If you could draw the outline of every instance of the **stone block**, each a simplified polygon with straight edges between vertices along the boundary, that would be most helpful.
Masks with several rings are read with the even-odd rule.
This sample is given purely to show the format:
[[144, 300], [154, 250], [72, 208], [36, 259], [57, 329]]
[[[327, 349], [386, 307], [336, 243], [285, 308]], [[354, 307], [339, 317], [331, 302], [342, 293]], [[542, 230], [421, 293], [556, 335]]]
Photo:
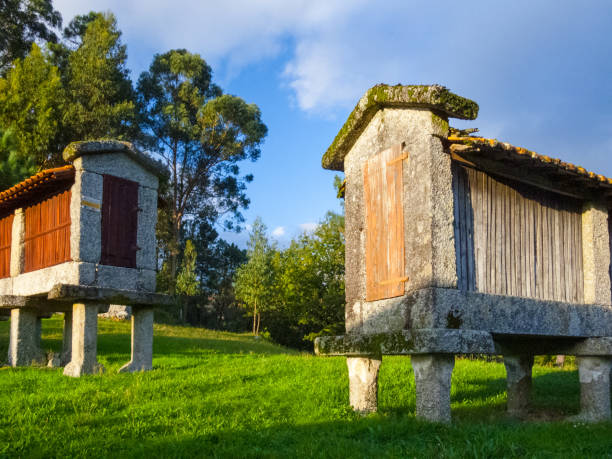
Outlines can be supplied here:
[[89, 285], [93, 284], [96, 278], [96, 265], [91, 263], [79, 262], [68, 262], [56, 265], [23, 274], [13, 279], [13, 294], [25, 296], [46, 293], [50, 291], [56, 284]]
[[152, 369], [153, 329], [153, 323], [154, 313], [152, 308], [138, 308], [133, 311], [131, 327], [131, 358], [130, 362], [121, 367], [120, 372], [125, 372], [146, 371]]
[[64, 369], [64, 375], [74, 377], [78, 377], [84, 374], [96, 374], [104, 372], [104, 367], [97, 362], [97, 317], [99, 304], [94, 303], [77, 303], [73, 305], [72, 320], [72, 346], [71, 359]]
[[9, 278], [0, 279], [0, 295], [12, 295], [13, 293], [13, 279], [9, 277]]
[[40, 347], [41, 327], [37, 311], [25, 308], [11, 310], [11, 315], [9, 345], [8, 364], [14, 367], [20, 366], [41, 365], [46, 364], [46, 358]]
[[430, 288], [411, 292], [404, 297], [404, 306], [401, 310], [408, 329], [426, 329], [449, 328], [487, 331], [503, 335], [535, 335], [555, 337], [612, 337], [612, 308], [606, 305], [586, 305], [473, 292], [465, 292], [454, 289]]
[[67, 365], [71, 361], [72, 349], [72, 321], [73, 315], [72, 311], [67, 311], [64, 313], [63, 328], [63, 339], [62, 343], [61, 364], [63, 366]]
[[411, 359], [415, 378], [416, 394], [416, 416], [427, 421], [447, 423], [451, 421], [450, 397], [451, 379], [455, 361], [454, 355], [442, 354], [428, 354], [424, 355], [414, 355]]
[[154, 270], [127, 268], [104, 265], [98, 265], [97, 270], [97, 275], [95, 285], [104, 288], [110, 288], [122, 290], [155, 291], [156, 273]]
[[16, 276], [23, 272], [25, 261], [25, 247], [24, 243], [25, 239], [25, 215], [22, 208], [15, 209], [12, 230], [11, 251], [10, 258], [10, 276]]
[[584, 300], [586, 304], [593, 303], [610, 305], [612, 300], [611, 296], [610, 267], [610, 239], [608, 233], [608, 211], [606, 203], [588, 202], [583, 206], [582, 223], [583, 255], [584, 289]]
[[144, 168], [137, 162], [124, 153], [118, 152], [114, 153], [111, 152], [103, 154], [95, 154], [78, 157], [72, 162], [77, 170], [83, 170], [103, 175], [105, 174], [114, 176], [137, 182], [142, 186], [155, 189], [158, 189], [158, 177]]
[[99, 314], [99, 316], [105, 318], [109, 319], [122, 320], [129, 320], [132, 316], [132, 308], [129, 306], [112, 304], [108, 306], [108, 310]]
[[585, 422], [593, 422], [608, 421], [611, 419], [610, 380], [610, 372], [612, 368], [612, 357], [578, 357], [577, 362], [579, 372], [579, 376], [581, 395], [581, 412], [573, 419]]
[[504, 364], [506, 368], [507, 378], [507, 409], [509, 415], [520, 419], [526, 417], [531, 399], [533, 356], [529, 355], [504, 355]]
[[136, 255], [136, 264], [137, 268], [152, 270], [156, 269], [157, 254], [156, 253], [157, 248], [156, 239], [157, 209], [157, 191], [153, 189], [140, 186], [139, 189], [138, 205], [140, 209], [138, 216], [137, 245], [140, 249]]
[[351, 407], [356, 411], [365, 414], [377, 411], [378, 391], [378, 375], [381, 362], [381, 357], [348, 357], [347, 362], [349, 378], [349, 395]]
[[80, 170], [75, 174], [75, 184], [72, 189], [71, 204], [71, 255], [73, 260], [95, 263], [100, 262], [101, 250], [101, 221], [102, 187], [103, 180], [102, 175]]

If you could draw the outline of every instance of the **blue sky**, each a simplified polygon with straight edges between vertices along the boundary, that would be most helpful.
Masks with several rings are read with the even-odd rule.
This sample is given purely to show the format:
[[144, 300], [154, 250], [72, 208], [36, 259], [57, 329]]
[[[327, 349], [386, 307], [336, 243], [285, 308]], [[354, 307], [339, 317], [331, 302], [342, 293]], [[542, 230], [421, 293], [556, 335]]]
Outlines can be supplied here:
[[[475, 100], [481, 106], [478, 120], [469, 122], [450, 121], [456, 127], [478, 127], [484, 136], [493, 137], [612, 176], [612, 2], [592, 0], [579, 1], [412, 1], [226, 0], [222, 2], [167, 0], [54, 0], [54, 5], [63, 15], [65, 24], [75, 15], [91, 10], [115, 12], [127, 47], [133, 79], [150, 64], [153, 54], [180, 47], [201, 54], [213, 68], [215, 80], [227, 92], [259, 105], [269, 132], [259, 162], [243, 164], [242, 170], [256, 177], [248, 189], [251, 206], [244, 213], [249, 223], [260, 215], [281, 244], [321, 219], [327, 210], [340, 210], [332, 185], [334, 173], [322, 169], [319, 160], [361, 95], [374, 84], [443, 84], [458, 94]], [[247, 235], [224, 234], [226, 238], [243, 244]]]

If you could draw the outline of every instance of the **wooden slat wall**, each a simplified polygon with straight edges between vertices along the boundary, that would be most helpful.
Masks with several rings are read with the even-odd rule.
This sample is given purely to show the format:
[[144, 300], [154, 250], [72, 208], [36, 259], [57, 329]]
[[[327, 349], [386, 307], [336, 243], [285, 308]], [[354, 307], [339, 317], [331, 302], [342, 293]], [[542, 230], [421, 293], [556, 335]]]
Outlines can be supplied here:
[[28, 272], [54, 265], [70, 260], [70, 204], [71, 192], [67, 190], [44, 200], [25, 209], [25, 262], [24, 271]]
[[102, 231], [101, 264], [114, 266], [136, 268], [137, 234], [138, 204], [138, 183], [110, 175], [103, 175]]
[[577, 200], [501, 178], [494, 178], [481, 171], [453, 163], [453, 182], [455, 201], [455, 230], [458, 279], [458, 287], [463, 290], [568, 302], [583, 302], [583, 285], [581, 215], [582, 203]]
[[404, 226], [402, 195], [402, 165], [404, 157], [402, 145], [397, 145], [389, 149], [383, 151], [369, 159], [364, 167], [364, 195], [366, 206], [366, 300], [371, 301], [404, 295], [405, 269]]
[[0, 278], [5, 278], [10, 276], [10, 259], [11, 251], [12, 229], [14, 214], [12, 214], [0, 219]]

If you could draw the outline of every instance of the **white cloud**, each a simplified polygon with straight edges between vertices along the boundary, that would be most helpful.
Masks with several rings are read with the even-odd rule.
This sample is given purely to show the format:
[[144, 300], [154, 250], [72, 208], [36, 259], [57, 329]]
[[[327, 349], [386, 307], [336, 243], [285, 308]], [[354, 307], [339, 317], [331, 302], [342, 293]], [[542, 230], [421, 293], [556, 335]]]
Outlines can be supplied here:
[[283, 48], [285, 40], [309, 31], [317, 31], [321, 24], [333, 22], [362, 2], [318, 0], [260, 0], [256, 2], [249, 0], [226, 0], [222, 2], [196, 2], [189, 0], [175, 0], [171, 2], [164, 0], [134, 1], [126, 2], [122, 0], [55, 0], [54, 5], [62, 14], [65, 26], [77, 14], [83, 14], [90, 10], [111, 10], [118, 17], [120, 27], [128, 43], [145, 42], [150, 46], [161, 51], [179, 47], [199, 52], [208, 60], [224, 60], [232, 67], [240, 67], [267, 57], [276, 56]]
[[[342, 110], [343, 117], [369, 86], [382, 82], [392, 84], [444, 84], [460, 95], [473, 98], [482, 105], [478, 125], [496, 132], [482, 132], [547, 153], [560, 133], [577, 145], [586, 137], [601, 143], [610, 128], [597, 129], [595, 121], [609, 111], [609, 98], [600, 91], [607, 86], [612, 65], [605, 57], [612, 53], [612, 40], [607, 40], [611, 7], [608, 2], [566, 2], [517, 0], [513, 2], [474, 1], [469, 8], [458, 8], [453, 1], [388, 0], [374, 4], [363, 0], [226, 0], [222, 2], [196, 2], [189, 0], [133, 0], [55, 0], [54, 5], [63, 15], [66, 25], [75, 14], [86, 13], [89, 9], [110, 10], [117, 15], [135, 74], [149, 65], [152, 53], [179, 47], [200, 53], [212, 66], [221, 85], [246, 66], [270, 58], [283, 58], [277, 77], [290, 89], [295, 103], [301, 110], [328, 118]], [[538, 118], [546, 120], [548, 126], [534, 127], [528, 122]], [[610, 162], [603, 153], [594, 153], [594, 162]]]
[[284, 236], [286, 233], [286, 228], [282, 226], [277, 226], [279, 227], [274, 228], [271, 233], [272, 235], [273, 236], [277, 238]]
[[319, 225], [317, 223], [311, 222], [307, 222], [298, 225], [300, 229], [300, 230], [308, 232], [314, 231]]

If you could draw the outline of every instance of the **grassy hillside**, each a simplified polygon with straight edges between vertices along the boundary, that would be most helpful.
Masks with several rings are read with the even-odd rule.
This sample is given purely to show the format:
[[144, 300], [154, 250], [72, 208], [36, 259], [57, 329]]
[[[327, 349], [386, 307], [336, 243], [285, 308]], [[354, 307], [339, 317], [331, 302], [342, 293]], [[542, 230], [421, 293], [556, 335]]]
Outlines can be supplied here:
[[[60, 369], [0, 368], [0, 456], [163, 457], [385, 457], [411, 456], [444, 457], [597, 457], [612, 456], [612, 424], [586, 425], [558, 421], [564, 416], [576, 413], [580, 402], [577, 371], [535, 366], [535, 408], [532, 422], [520, 423], [505, 419], [505, 372], [502, 364], [458, 359], [453, 377], [452, 405], [454, 421], [451, 426], [432, 425], [414, 420], [415, 395], [410, 359], [385, 357], [381, 371], [380, 413], [361, 419], [348, 408], [348, 387], [346, 365], [343, 358], [322, 358], [301, 354], [247, 336], [190, 328], [155, 325], [154, 371], [136, 374], [117, 374], [117, 369], [129, 359], [129, 324], [102, 320], [99, 324], [99, 360], [106, 366], [107, 374], [74, 379], [63, 377]], [[61, 318], [43, 320], [44, 348], [58, 350], [61, 345]], [[8, 322], [0, 322], [0, 358], [5, 364], [8, 342]]]

